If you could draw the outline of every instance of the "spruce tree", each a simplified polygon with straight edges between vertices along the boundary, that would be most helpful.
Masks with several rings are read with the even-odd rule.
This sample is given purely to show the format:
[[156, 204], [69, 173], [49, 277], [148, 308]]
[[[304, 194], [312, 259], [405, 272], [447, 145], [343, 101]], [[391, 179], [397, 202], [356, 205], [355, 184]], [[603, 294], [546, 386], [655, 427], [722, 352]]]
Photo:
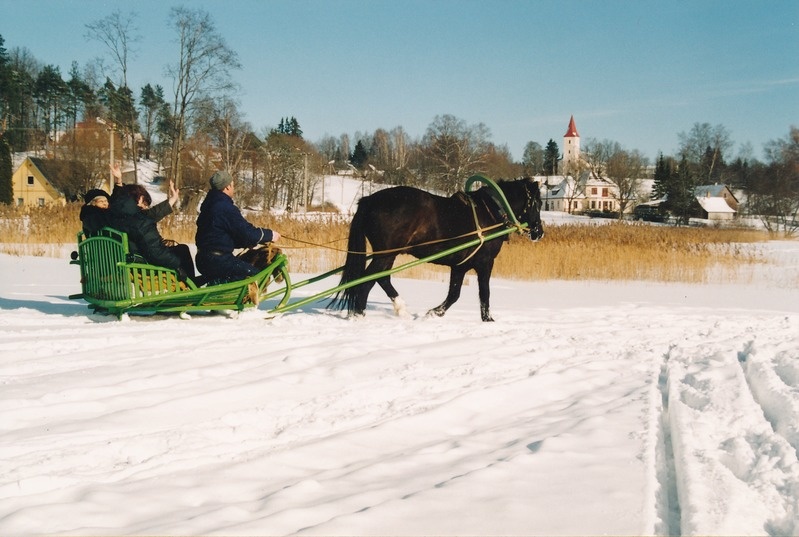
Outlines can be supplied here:
[[684, 155], [671, 181], [667, 190], [668, 202], [668, 208], [677, 219], [678, 223], [688, 224], [695, 197], [694, 193], [695, 185], [695, 175], [691, 165]]
[[368, 159], [368, 155], [363, 143], [359, 140], [356, 145], [351, 156], [350, 157], [350, 161], [353, 166], [359, 169], [361, 169], [365, 166]]
[[288, 135], [294, 136], [298, 138], [302, 138], [303, 133], [298, 121], [293, 115], [288, 122]]
[[557, 175], [559, 155], [559, 148], [557, 144], [554, 140], [550, 139], [547, 144], [545, 149], [543, 170], [546, 175]]
[[658, 157], [655, 168], [654, 177], [653, 194], [656, 199], [661, 199], [667, 194], [670, 184], [673, 178], [673, 167], [670, 161], [666, 160], [662, 153]]

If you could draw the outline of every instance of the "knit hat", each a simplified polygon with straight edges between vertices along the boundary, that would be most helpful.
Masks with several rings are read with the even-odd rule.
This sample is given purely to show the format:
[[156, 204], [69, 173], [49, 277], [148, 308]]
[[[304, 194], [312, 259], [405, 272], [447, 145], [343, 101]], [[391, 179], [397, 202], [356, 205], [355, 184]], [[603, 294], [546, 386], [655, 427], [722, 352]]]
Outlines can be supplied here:
[[93, 200], [98, 197], [104, 197], [110, 200], [110, 195], [103, 190], [99, 189], [91, 189], [85, 193], [83, 197], [86, 204], [87, 204]]
[[211, 176], [210, 181], [210, 186], [215, 189], [222, 190], [232, 182], [233, 178], [227, 171], [221, 170], [216, 172]]

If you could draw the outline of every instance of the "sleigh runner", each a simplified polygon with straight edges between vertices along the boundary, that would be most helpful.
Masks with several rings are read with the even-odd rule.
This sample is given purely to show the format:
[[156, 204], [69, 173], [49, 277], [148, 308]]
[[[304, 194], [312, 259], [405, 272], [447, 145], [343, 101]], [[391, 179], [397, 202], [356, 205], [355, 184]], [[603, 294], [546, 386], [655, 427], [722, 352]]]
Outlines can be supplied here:
[[[267, 287], [276, 277], [288, 280], [287, 257], [280, 252], [260, 273], [243, 280], [199, 287], [190, 278], [180, 282], [174, 270], [149, 264], [130, 253], [127, 235], [112, 228], [105, 228], [88, 238], [82, 232], [78, 233], [78, 250], [71, 263], [79, 265], [82, 292], [69, 298], [85, 300], [91, 309], [119, 316], [129, 312], [151, 313], [232, 310], [238, 311], [257, 306], [260, 300], [267, 295]], [[286, 286], [282, 303], [288, 300], [288, 286]]]

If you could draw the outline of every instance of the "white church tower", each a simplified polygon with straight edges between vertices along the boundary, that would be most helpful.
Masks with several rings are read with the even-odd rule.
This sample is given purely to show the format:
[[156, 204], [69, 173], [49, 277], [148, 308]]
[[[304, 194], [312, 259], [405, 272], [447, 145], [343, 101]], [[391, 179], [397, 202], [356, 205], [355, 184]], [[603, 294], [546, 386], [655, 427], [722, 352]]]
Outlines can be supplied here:
[[577, 168], [580, 160], [580, 138], [576, 128], [573, 115], [572, 115], [569, 123], [568, 128], [563, 140], [563, 155], [561, 168], [564, 173]]

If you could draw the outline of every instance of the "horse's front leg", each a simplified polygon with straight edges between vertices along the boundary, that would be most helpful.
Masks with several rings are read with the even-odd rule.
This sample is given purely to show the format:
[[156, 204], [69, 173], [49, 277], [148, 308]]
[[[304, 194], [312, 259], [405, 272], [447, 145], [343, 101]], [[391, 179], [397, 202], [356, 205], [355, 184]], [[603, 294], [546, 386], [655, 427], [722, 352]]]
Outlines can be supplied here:
[[490, 281], [493, 265], [493, 261], [486, 266], [476, 267], [478, 283], [478, 291], [479, 295], [481, 319], [485, 322], [492, 322], [495, 320], [491, 317], [489, 304], [490, 298]]
[[466, 272], [467, 271], [459, 267], [452, 267], [451, 270], [448, 294], [443, 302], [438, 306], [428, 311], [427, 315], [443, 316], [450, 307], [459, 299], [462, 285]]

